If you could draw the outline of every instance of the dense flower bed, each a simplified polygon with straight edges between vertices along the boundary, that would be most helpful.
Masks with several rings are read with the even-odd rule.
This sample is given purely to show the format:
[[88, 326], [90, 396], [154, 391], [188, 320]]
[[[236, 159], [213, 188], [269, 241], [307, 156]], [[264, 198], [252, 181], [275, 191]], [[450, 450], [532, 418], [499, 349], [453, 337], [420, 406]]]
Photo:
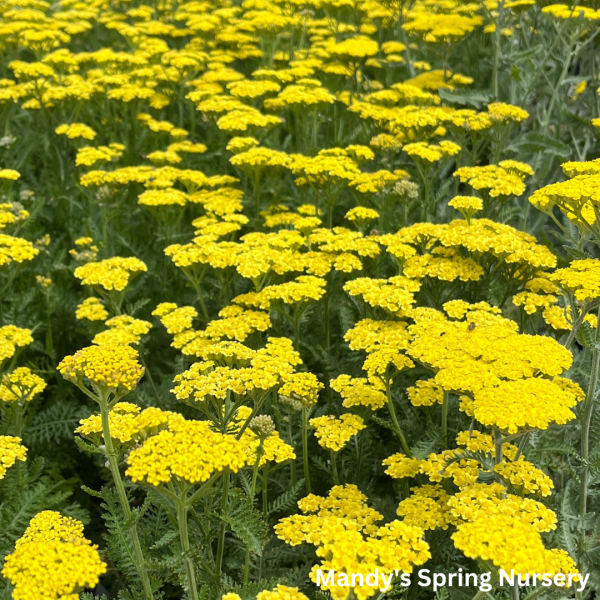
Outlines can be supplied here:
[[147, 2], [116, 0], [0, 0], [0, 367], [0, 598], [19, 600], [173, 600], [291, 600], [592, 598], [600, 592], [600, 419], [596, 400], [600, 358], [600, 81], [600, 5], [594, 0], [571, 5], [529, 0], [200, 0]]

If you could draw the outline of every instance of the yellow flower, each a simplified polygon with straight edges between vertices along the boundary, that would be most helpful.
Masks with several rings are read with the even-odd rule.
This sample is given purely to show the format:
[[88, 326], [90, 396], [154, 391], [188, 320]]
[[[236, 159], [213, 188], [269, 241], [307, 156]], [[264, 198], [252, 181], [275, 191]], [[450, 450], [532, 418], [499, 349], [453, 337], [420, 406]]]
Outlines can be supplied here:
[[29, 329], [24, 329], [11, 325], [0, 327], [0, 363], [5, 360], [14, 356], [18, 348], [27, 346], [33, 342], [33, 338]]
[[557, 270], [549, 276], [550, 281], [554, 283], [567, 293], [573, 294], [578, 301], [583, 303], [600, 297], [600, 260], [593, 259], [573, 260], [569, 267]]
[[12, 169], [0, 169], [0, 180], [14, 181], [19, 179], [21, 174], [17, 171]]
[[47, 384], [42, 378], [32, 373], [30, 369], [26, 367], [20, 367], [7, 374], [3, 375], [0, 387], [0, 400], [7, 402], [15, 402], [21, 404], [31, 401], [33, 398], [43, 392]]
[[[278, 584], [274, 590], [270, 591], [262, 591], [256, 596], [256, 600], [308, 600], [307, 596], [300, 592], [297, 587], [293, 588]], [[227, 599], [223, 596], [222, 600], [234, 600], [232, 599]]]
[[83, 384], [87, 379], [97, 393], [105, 389], [120, 397], [132, 391], [137, 385], [144, 373], [144, 368], [137, 362], [138, 354], [131, 346], [118, 344], [114, 345], [109, 344], [98, 346], [90, 346], [78, 351], [73, 355], [65, 357], [58, 366], [59, 371], [65, 379], [79, 385]]
[[170, 422], [168, 428], [147, 439], [142, 446], [132, 451], [127, 458], [128, 467], [126, 474], [135, 482], [143, 481], [155, 487], [174, 480], [179, 480], [194, 484], [207, 481], [212, 475], [227, 469], [235, 473], [246, 463], [246, 457], [242, 445], [233, 436], [212, 432], [207, 422], [201, 421], [187, 421], [183, 419]]
[[511, 569], [520, 574], [547, 573], [553, 575], [557, 573], [577, 573], [575, 562], [562, 550], [548, 550], [544, 547], [540, 534], [533, 525], [522, 522], [517, 518], [497, 512], [493, 515], [482, 514], [473, 521], [459, 525], [452, 538], [457, 548], [470, 558], [488, 561], [498, 568], [510, 573]]
[[99, 345], [136, 344], [140, 341], [142, 335], [146, 335], [152, 326], [149, 322], [137, 319], [127, 315], [120, 315], [107, 320], [105, 324], [110, 328], [101, 332], [95, 336], [92, 342]]
[[93, 297], [88, 297], [77, 306], [76, 315], [76, 319], [81, 320], [86, 319], [90, 321], [103, 321], [107, 319], [109, 315], [101, 301], [97, 298]]
[[[410, 574], [415, 566], [422, 564], [430, 558], [429, 545], [423, 540], [424, 530], [404, 522], [393, 521], [379, 528], [375, 523], [383, 518], [381, 514], [367, 506], [366, 498], [355, 485], [334, 486], [326, 498], [310, 494], [297, 503], [303, 514], [284, 518], [274, 527], [278, 537], [294, 547], [305, 541], [315, 546], [322, 563], [314, 566], [310, 576], [311, 580], [316, 583], [316, 569], [333, 570], [337, 573], [361, 573], [365, 575], [377, 568], [386, 574], [398, 570]], [[365, 599], [375, 594], [378, 589], [366, 586], [352, 585], [338, 587], [335, 583], [327, 588], [335, 599], [344, 600], [352, 590], [358, 598]]]
[[17, 541], [15, 551], [6, 557], [2, 574], [15, 586], [12, 595], [15, 600], [29, 600], [35, 598], [42, 598], [50, 600], [70, 599], [78, 597], [80, 591], [87, 587], [94, 588], [98, 582], [100, 576], [106, 572], [106, 565], [101, 561], [97, 548], [83, 537], [83, 525], [78, 521], [60, 516], [60, 514], [52, 511], [43, 511], [32, 519], [22, 538]]
[[6, 473], [7, 469], [14, 465], [17, 460], [22, 461], [26, 460], [27, 449], [21, 444], [21, 439], [17, 437], [7, 436], [0, 436], [0, 480], [3, 479]]
[[90, 127], [81, 123], [73, 123], [71, 124], [62, 124], [55, 129], [55, 133], [59, 135], [66, 135], [70, 139], [82, 138], [92, 140], [96, 137], [96, 132]]
[[[153, 407], [142, 410], [136, 405], [126, 402], [119, 402], [110, 409], [109, 416], [109, 426], [111, 437], [123, 445], [133, 441], [137, 442], [141, 439], [157, 433], [162, 428], [166, 427], [168, 423], [174, 420], [183, 419], [179, 414]], [[103, 433], [101, 416], [97, 414], [81, 420], [79, 427], [74, 431], [96, 443], [103, 443]]]
[[315, 434], [321, 446], [335, 452], [341, 450], [349, 440], [361, 430], [366, 428], [363, 419], [359, 416], [347, 413], [342, 415], [339, 419], [332, 415], [328, 415], [316, 418], [310, 420], [309, 424], [316, 429]]
[[97, 262], [88, 263], [75, 269], [75, 277], [82, 280], [82, 285], [99, 286], [105, 290], [110, 291], [114, 290], [119, 291], [123, 291], [128, 284], [132, 276], [138, 273], [147, 271], [146, 265], [138, 259], [133, 257], [129, 258], [116, 257]]

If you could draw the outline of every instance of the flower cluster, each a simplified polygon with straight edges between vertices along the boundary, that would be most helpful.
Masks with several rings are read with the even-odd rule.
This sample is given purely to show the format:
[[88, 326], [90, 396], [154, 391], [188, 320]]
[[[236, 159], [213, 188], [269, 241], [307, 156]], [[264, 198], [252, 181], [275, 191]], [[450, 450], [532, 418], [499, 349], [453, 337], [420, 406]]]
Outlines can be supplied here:
[[83, 537], [83, 524], [75, 519], [64, 517], [53, 511], [44, 511], [35, 516], [30, 522], [24, 534], [17, 542], [15, 551], [6, 558], [2, 573], [14, 586], [13, 597], [17, 600], [26, 600], [33, 598], [63, 599], [76, 597], [86, 588], [95, 587], [100, 578], [106, 571], [106, 566], [101, 560], [96, 546]]

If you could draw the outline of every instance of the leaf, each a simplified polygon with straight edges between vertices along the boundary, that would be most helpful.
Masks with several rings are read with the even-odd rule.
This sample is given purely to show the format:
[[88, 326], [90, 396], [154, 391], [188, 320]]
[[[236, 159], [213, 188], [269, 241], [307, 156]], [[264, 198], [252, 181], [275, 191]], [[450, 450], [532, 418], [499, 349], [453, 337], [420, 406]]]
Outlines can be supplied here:
[[228, 524], [239, 539], [249, 547], [251, 552], [260, 552], [266, 543], [268, 535], [267, 526], [262, 520], [259, 512], [253, 507], [249, 498], [239, 490], [234, 489], [230, 491], [230, 502], [228, 507], [221, 517], [224, 522]]
[[520, 153], [524, 152], [533, 154], [539, 152], [556, 155], [565, 158], [571, 157], [572, 152], [571, 148], [567, 145], [549, 136], [535, 133], [530, 133], [514, 141], [508, 146], [507, 150]]
[[102, 498], [102, 493], [94, 490], [85, 485], [82, 485], [81, 488], [82, 490], [93, 497]]
[[574, 258], [583, 260], [592, 258], [592, 256], [586, 252], [563, 244], [563, 247], [568, 254]]
[[477, 109], [479, 109], [486, 105], [490, 102], [490, 95], [482, 91], [474, 90], [451, 90], [447, 88], [440, 88], [439, 93], [443, 100], [451, 103], [472, 106]]
[[85, 407], [66, 401], [61, 400], [53, 404], [47, 408], [36, 413], [32, 420], [31, 426], [27, 428], [26, 439], [35, 443], [50, 442], [56, 443], [73, 438], [73, 432], [81, 419], [89, 415], [89, 411]]
[[85, 452], [96, 454], [104, 454], [104, 452], [94, 445], [84, 441], [83, 439], [78, 436], [75, 436], [74, 440], [79, 449]]
[[178, 537], [178, 530], [171, 530], [166, 533], [154, 544], [151, 547], [152, 550], [159, 549], [163, 547], [168, 545]]
[[291, 508], [295, 501], [298, 494], [304, 486], [304, 479], [300, 479], [291, 489], [279, 496], [272, 502], [268, 506], [268, 514], [270, 515], [274, 513], [283, 512]]

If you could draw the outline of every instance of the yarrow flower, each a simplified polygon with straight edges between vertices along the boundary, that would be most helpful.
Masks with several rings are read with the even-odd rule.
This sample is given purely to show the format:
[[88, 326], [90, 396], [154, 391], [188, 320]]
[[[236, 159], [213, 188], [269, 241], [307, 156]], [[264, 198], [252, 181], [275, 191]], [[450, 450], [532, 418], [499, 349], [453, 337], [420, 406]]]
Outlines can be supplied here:
[[9, 373], [2, 376], [0, 387], [0, 400], [7, 402], [14, 402], [21, 405], [32, 400], [36, 396], [43, 392], [47, 384], [42, 378], [34, 374], [28, 367], [19, 367]]
[[7, 470], [14, 465], [17, 460], [22, 461], [26, 460], [27, 449], [21, 444], [21, 439], [13, 436], [0, 436], [0, 480], [4, 478]]
[[92, 297], [88, 297], [77, 306], [76, 315], [76, 319], [81, 320], [86, 319], [90, 321], [104, 321], [110, 316], [99, 298]]
[[212, 432], [207, 422], [201, 421], [187, 421], [183, 419], [169, 422], [168, 428], [146, 440], [142, 446], [132, 451], [127, 458], [128, 468], [126, 473], [134, 482], [143, 481], [153, 486], [158, 486], [174, 480], [181, 480], [193, 484], [205, 482], [214, 474], [227, 469], [235, 473], [246, 464], [246, 456], [241, 443], [236, 440], [234, 436]]
[[129, 346], [120, 344], [107, 344], [86, 347], [72, 355], [64, 358], [57, 368], [64, 378], [80, 386], [84, 385], [87, 380], [95, 391], [98, 395], [103, 390], [109, 391], [119, 398], [134, 390], [144, 373], [144, 368], [138, 363], [138, 352]]
[[5, 559], [2, 575], [12, 583], [14, 587], [12, 594], [15, 600], [29, 600], [36, 598], [47, 600], [59, 600], [75, 598], [86, 588], [94, 588], [102, 575], [106, 572], [106, 566], [101, 560], [96, 546], [92, 545], [83, 535], [83, 524], [75, 519], [64, 517], [53, 511], [44, 511], [35, 516], [30, 522], [23, 536], [17, 541], [15, 550]]
[[0, 328], [0, 363], [14, 356], [18, 349], [27, 346], [33, 342], [33, 338], [29, 329], [20, 328], [13, 325], [6, 325]]
[[343, 448], [349, 440], [361, 430], [366, 427], [362, 418], [356, 415], [350, 414], [343, 414], [339, 419], [331, 415], [324, 416], [312, 419], [308, 422], [316, 429], [315, 434], [320, 445], [325, 448], [337, 452]]
[[[336, 574], [362, 573], [364, 577], [377, 566], [380, 572], [390, 573], [396, 570], [411, 573], [415, 565], [424, 564], [430, 557], [429, 547], [423, 538], [424, 530], [396, 520], [379, 527], [375, 523], [384, 517], [366, 505], [366, 497], [353, 485], [333, 486], [326, 498], [310, 494], [298, 503], [303, 514], [284, 518], [274, 527], [278, 537], [293, 546], [306, 542], [316, 546], [321, 563], [314, 566], [310, 575], [311, 581], [316, 582], [318, 568], [326, 571], [333, 569]], [[377, 592], [377, 588], [356, 585], [348, 579], [344, 585], [335, 581], [327, 588], [335, 599], [345, 600], [352, 591], [360, 598], [369, 598]]]
[[[153, 407], [142, 410], [136, 405], [126, 402], [119, 402], [110, 409], [109, 416], [109, 428], [111, 437], [121, 444], [127, 444], [138, 441], [158, 432], [161, 428], [166, 428], [167, 424], [173, 420], [184, 419], [179, 414]], [[97, 444], [103, 443], [103, 433], [101, 415], [93, 415], [85, 419], [81, 419], [79, 427], [74, 431]]]
[[138, 259], [133, 257], [129, 258], [116, 257], [97, 262], [92, 262], [76, 268], [74, 273], [76, 278], [81, 279], [83, 285], [98, 286], [107, 291], [123, 291], [130, 281], [131, 277], [137, 273], [147, 271], [146, 265]]

